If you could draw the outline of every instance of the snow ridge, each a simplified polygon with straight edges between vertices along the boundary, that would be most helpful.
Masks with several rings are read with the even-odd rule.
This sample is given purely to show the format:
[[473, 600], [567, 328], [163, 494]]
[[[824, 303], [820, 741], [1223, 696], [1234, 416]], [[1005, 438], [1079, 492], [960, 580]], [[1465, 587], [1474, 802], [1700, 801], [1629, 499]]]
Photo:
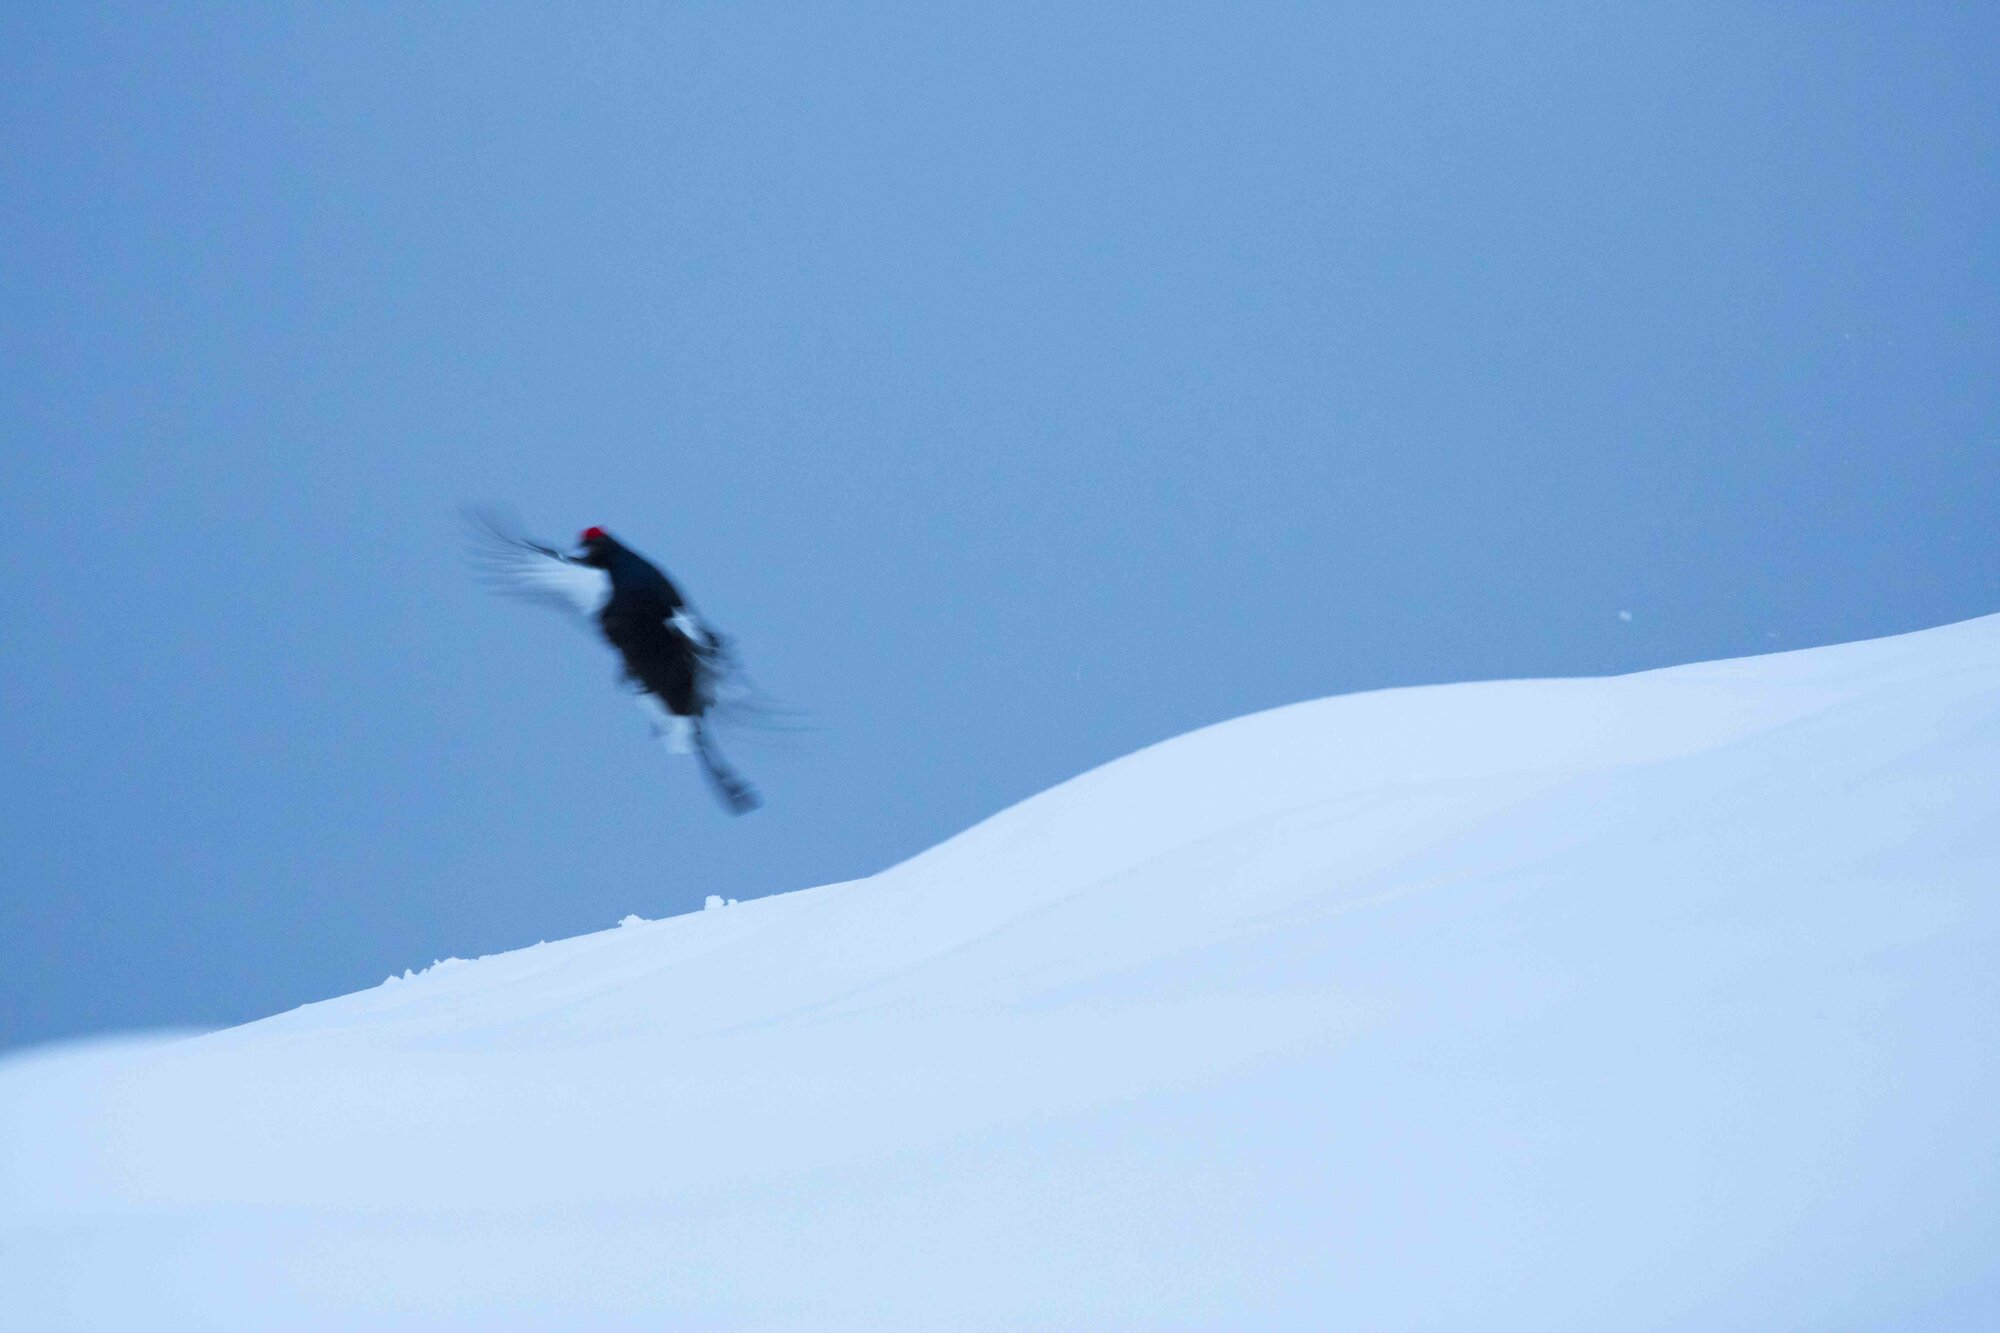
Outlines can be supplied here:
[[1504, 682], [1383, 692], [1304, 703], [1193, 732], [1079, 776], [872, 878], [646, 922], [479, 960], [443, 959], [374, 988], [220, 1033], [0, 1064], [0, 1312], [22, 1327], [550, 1328], [767, 1327], [1966, 1327], [2000, 1306], [2000, 1067], [1990, 1037], [2000, 998], [2000, 616], [1892, 639], [1598, 680]]

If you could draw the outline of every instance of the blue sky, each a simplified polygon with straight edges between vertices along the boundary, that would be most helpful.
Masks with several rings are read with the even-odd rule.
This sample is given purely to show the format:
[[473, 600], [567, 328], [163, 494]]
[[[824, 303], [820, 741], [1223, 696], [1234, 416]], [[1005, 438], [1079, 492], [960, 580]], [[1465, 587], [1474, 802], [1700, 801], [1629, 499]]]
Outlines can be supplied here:
[[[2000, 17], [1988, 6], [1234, 5], [1224, 6], [9, 7], [0, 17], [0, 612], [0, 1046], [120, 1027], [238, 1022], [427, 963], [874, 871], [1082, 769], [1201, 724], [1325, 693], [1480, 677], [1601, 673], [1885, 634], [2000, 610], [2000, 242]], [[484, 595], [465, 566], [459, 506], [504, 501], [550, 539], [601, 523], [661, 560], [811, 731], [729, 742], [770, 805], [735, 822], [649, 740], [603, 649], [558, 618]]]

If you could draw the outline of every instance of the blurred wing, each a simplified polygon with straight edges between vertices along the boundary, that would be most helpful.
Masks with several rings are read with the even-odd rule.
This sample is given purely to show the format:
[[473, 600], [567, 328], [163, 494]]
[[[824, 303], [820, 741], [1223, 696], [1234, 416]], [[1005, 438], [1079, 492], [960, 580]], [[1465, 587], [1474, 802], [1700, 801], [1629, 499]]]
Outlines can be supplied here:
[[574, 561], [557, 550], [532, 541], [501, 526], [491, 514], [473, 514], [474, 542], [472, 557], [484, 583], [503, 594], [551, 606], [588, 618], [594, 618], [610, 598], [611, 586], [606, 572]]
[[736, 652], [734, 639], [697, 620], [695, 624], [710, 705], [709, 716], [721, 722], [752, 731], [766, 742], [784, 734], [796, 735], [813, 729], [804, 712], [773, 699], [753, 680]]

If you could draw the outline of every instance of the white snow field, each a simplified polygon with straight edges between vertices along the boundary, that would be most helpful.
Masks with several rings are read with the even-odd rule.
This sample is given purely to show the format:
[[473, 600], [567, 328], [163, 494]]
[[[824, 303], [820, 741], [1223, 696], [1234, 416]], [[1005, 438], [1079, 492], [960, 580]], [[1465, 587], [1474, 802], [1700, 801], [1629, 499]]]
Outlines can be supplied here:
[[1322, 699], [1197, 731], [1080, 776], [880, 875], [437, 968], [229, 1031], [25, 1055], [0, 1066], [0, 1327], [10, 1330], [1309, 1329], [1989, 1329], [2000, 1327], [2000, 616], [1892, 639], [1616, 678], [1471, 684]]

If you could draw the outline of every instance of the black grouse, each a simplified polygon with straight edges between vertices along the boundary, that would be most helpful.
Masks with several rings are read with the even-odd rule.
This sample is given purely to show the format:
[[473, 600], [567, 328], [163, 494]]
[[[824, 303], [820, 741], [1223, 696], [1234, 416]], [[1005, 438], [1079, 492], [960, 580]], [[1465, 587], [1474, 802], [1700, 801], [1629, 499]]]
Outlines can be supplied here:
[[676, 751], [693, 750], [718, 797], [732, 813], [745, 813], [762, 803], [755, 790], [729, 767], [717, 750], [705, 720], [732, 665], [725, 638], [702, 623], [675, 585], [657, 566], [598, 526], [585, 529], [574, 555], [517, 536], [488, 515], [479, 518], [488, 537], [481, 552], [487, 571], [509, 591], [572, 608], [593, 619], [622, 659], [623, 675], [654, 719], [656, 732]]

